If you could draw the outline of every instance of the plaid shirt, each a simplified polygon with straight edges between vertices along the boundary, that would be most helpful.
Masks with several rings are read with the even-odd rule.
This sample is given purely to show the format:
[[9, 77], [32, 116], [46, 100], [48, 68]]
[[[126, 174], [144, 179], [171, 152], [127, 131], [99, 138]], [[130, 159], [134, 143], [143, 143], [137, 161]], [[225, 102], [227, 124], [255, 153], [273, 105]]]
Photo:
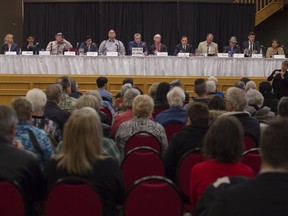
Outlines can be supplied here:
[[62, 109], [67, 111], [71, 113], [71, 112], [75, 110], [75, 106], [77, 99], [73, 98], [66, 94], [62, 94], [61, 98], [61, 102], [59, 103], [59, 107]]
[[122, 160], [123, 159], [121, 154], [120, 153], [119, 149], [116, 145], [114, 141], [114, 140], [106, 138], [103, 138], [103, 149], [104, 153], [113, 158], [117, 161], [119, 165], [121, 164]]

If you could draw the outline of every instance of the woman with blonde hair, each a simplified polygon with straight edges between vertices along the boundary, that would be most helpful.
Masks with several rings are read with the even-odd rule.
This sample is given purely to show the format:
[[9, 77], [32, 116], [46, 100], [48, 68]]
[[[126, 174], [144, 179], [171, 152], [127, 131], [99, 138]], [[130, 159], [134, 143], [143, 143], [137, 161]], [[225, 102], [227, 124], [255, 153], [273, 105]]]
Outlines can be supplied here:
[[44, 184], [46, 191], [61, 178], [72, 176], [79, 176], [91, 182], [96, 188], [102, 199], [104, 215], [117, 215], [116, 205], [121, 205], [123, 200], [124, 192], [123, 180], [120, 169], [114, 159], [107, 157], [103, 154], [102, 142], [103, 136], [99, 116], [95, 110], [89, 107], [85, 107], [79, 110], [75, 110], [68, 120], [64, 127], [63, 142], [63, 147], [60, 153], [50, 160], [44, 170]]
[[18, 46], [15, 42], [14, 44], [13, 35], [11, 34], [7, 34], [4, 39], [4, 44], [2, 46], [1, 50], [1, 54], [5, 54], [5, 52], [7, 52], [16, 51], [17, 55], [19, 51]]

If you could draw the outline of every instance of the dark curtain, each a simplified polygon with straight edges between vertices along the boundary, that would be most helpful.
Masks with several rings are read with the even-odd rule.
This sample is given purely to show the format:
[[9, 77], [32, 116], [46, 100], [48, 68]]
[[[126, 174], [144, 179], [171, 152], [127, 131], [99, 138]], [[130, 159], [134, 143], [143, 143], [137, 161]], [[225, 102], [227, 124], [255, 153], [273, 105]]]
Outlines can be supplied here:
[[222, 51], [223, 46], [227, 44], [230, 37], [234, 35], [236, 36], [241, 47], [241, 42], [247, 39], [248, 32], [254, 29], [255, 17], [255, 6], [250, 4], [226, 4], [178, 2], [176, 2], [104, 2], [70, 3], [24, 3], [24, 35], [34, 34], [39, 42], [41, 47], [45, 48], [49, 41], [53, 40], [56, 33], [61, 31], [65, 36], [75, 47], [77, 42], [82, 42], [86, 35], [91, 35], [94, 41], [99, 45], [103, 40], [107, 39], [107, 34], [110, 28], [116, 29], [117, 39], [121, 40], [126, 47], [129, 40], [133, 40], [134, 33], [138, 32], [142, 34], [142, 39], [150, 45], [153, 43], [153, 38], [154, 34], [158, 33], [162, 35], [162, 42], [168, 46], [169, 53], [172, 54], [176, 45], [183, 34], [187, 35], [194, 48], [197, 47], [198, 43], [204, 40], [207, 33], [214, 33], [214, 42], [218, 43], [220, 52]]

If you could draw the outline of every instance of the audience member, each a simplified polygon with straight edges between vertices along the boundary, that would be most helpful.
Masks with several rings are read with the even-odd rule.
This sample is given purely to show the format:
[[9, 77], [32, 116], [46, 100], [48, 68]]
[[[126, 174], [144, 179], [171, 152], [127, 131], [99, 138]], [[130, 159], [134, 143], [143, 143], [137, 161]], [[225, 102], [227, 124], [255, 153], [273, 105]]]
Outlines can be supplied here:
[[226, 104], [225, 100], [222, 96], [216, 95], [211, 100], [210, 99], [208, 104], [209, 112], [210, 122], [212, 122], [219, 116], [225, 113], [226, 111]]
[[155, 101], [156, 100], [157, 90], [157, 89], [159, 85], [159, 83], [154, 83], [149, 87], [148, 91], [148, 95]]
[[288, 97], [282, 97], [279, 102], [278, 107], [278, 115], [281, 117], [287, 118], [288, 116]]
[[79, 99], [82, 95], [81, 91], [80, 93], [79, 90], [78, 84], [75, 79], [71, 78], [70, 77], [71, 87], [71, 92], [69, 96], [75, 98], [75, 99]]
[[101, 95], [103, 100], [109, 102], [112, 106], [112, 93], [111, 93], [106, 90], [108, 81], [109, 80], [105, 77], [98, 77], [96, 81], [96, 82], [98, 89], [99, 94]]
[[196, 148], [203, 148], [203, 139], [208, 130], [209, 116], [209, 112], [208, 107], [198, 102], [192, 104], [190, 108], [187, 111], [187, 123], [183, 130], [175, 134], [172, 139], [170, 143], [164, 156], [165, 167], [166, 171], [166, 176], [173, 181], [176, 182], [176, 172], [178, 163], [182, 156], [189, 151]]
[[[124, 85], [128, 83], [129, 83], [133, 86], [131, 87], [134, 87], [134, 79], [132, 78], [126, 78], [122, 81], [122, 85]], [[120, 91], [119, 93], [117, 93], [115, 97], [116, 99], [123, 96], [123, 94], [122, 96]]]
[[170, 90], [170, 86], [169, 83], [165, 82], [160, 82], [157, 88], [156, 95], [156, 99], [154, 101], [154, 105], [155, 103], [154, 109], [160, 109], [164, 110], [169, 109], [169, 104], [167, 100], [167, 95]]
[[243, 90], [244, 92], [245, 90], [245, 83], [242, 81], [237, 81], [233, 86]]
[[182, 88], [185, 94], [185, 97], [184, 104], [188, 104], [189, 102], [189, 95], [188, 93], [184, 91], [182, 83], [179, 79], [175, 79], [177, 80], [173, 80], [170, 84], [171, 88], [175, 87], [179, 87]]
[[134, 117], [132, 120], [122, 123], [119, 128], [116, 134], [115, 139], [116, 143], [119, 148], [121, 153], [123, 154], [125, 145], [128, 139], [136, 133], [139, 132], [147, 132], [152, 134], [158, 139], [162, 146], [162, 153], [164, 154], [166, 150], [167, 145], [168, 145], [165, 131], [162, 125], [149, 119], [151, 117], [154, 106], [153, 100], [147, 95], [140, 95], [135, 97], [133, 101], [132, 106]]
[[221, 177], [228, 176], [239, 176], [254, 177], [254, 173], [252, 169], [245, 165], [240, 162], [242, 156], [244, 139], [244, 133], [243, 128], [240, 122], [234, 117], [218, 117], [210, 127], [204, 141], [204, 153], [207, 159], [207, 161], [199, 163], [192, 168], [190, 178], [190, 199], [192, 206], [195, 206], [196, 202], [201, 198], [202, 194], [209, 185]]
[[239, 80], [242, 81], [245, 85], [246, 87], [247, 82], [251, 81], [249, 77], [243, 77]]
[[218, 80], [215, 76], [210, 76], [208, 79], [208, 81], [214, 81], [214, 82], [216, 86], [216, 94], [220, 96], [224, 97], [224, 93], [217, 90], [217, 86], [219, 85]]
[[245, 90], [246, 94], [250, 89], [255, 89], [256, 91], [257, 88], [256, 83], [253, 81], [248, 81], [245, 86]]
[[207, 92], [206, 94], [209, 99], [210, 100], [217, 95], [216, 90], [216, 86], [214, 81], [207, 81], [206, 84], [206, 92]]
[[127, 84], [122, 85], [120, 92], [120, 93], [119, 97], [115, 100], [113, 106], [116, 112], [119, 113], [124, 112], [126, 108], [125, 107], [124, 105], [123, 107], [123, 97], [125, 93], [127, 90], [132, 88], [133, 86], [129, 83], [125, 83]]
[[104, 215], [116, 216], [117, 214], [116, 206], [123, 204], [124, 190], [122, 175], [119, 167], [115, 160], [104, 155], [102, 146], [103, 140], [102, 129], [100, 123], [100, 119], [96, 111], [88, 107], [86, 107], [79, 110], [75, 110], [65, 125], [63, 137], [63, 147], [60, 153], [56, 155], [53, 159], [49, 161], [44, 171], [44, 187], [46, 192], [61, 178], [73, 176], [80, 176], [91, 182], [95, 187], [101, 198]]
[[259, 90], [263, 96], [264, 97], [264, 101], [263, 105], [269, 107], [273, 113], [277, 114], [277, 108], [279, 101], [274, 95], [272, 91], [272, 87], [269, 81], [264, 81], [259, 84]]

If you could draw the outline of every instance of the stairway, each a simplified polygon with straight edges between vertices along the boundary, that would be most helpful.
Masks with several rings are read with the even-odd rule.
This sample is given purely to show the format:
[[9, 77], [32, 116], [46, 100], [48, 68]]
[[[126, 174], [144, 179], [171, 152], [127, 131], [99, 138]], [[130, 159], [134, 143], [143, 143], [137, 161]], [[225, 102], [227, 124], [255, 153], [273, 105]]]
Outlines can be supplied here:
[[234, 3], [240, 3], [255, 4], [256, 6], [255, 22], [255, 26], [256, 26], [265, 20], [279, 10], [283, 8], [284, 4], [284, 1], [282, 0], [235, 0]]

